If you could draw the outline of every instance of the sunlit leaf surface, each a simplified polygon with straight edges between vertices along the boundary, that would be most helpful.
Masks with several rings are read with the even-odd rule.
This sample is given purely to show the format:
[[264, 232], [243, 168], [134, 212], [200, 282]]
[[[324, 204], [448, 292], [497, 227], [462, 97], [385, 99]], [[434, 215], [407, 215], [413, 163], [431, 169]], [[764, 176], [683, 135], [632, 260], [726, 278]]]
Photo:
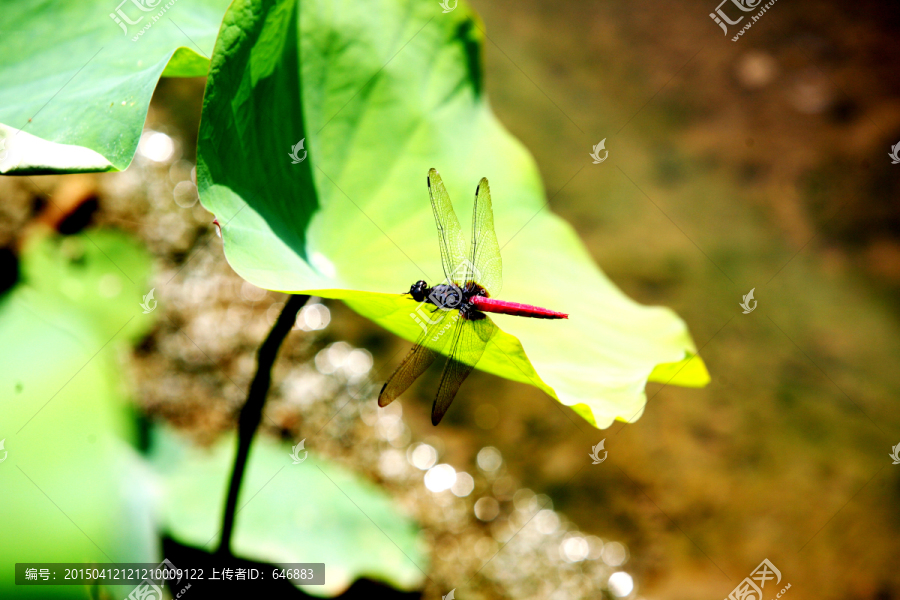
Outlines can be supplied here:
[[482, 38], [476, 16], [464, 5], [444, 15], [438, 3], [376, 1], [363, 10], [354, 2], [237, 1], [228, 10], [214, 53], [201, 124], [198, 171], [201, 200], [222, 225], [227, 259], [238, 273], [258, 286], [281, 291], [312, 291], [321, 296], [342, 299], [355, 310], [402, 337], [413, 341], [421, 330], [411, 315], [417, 304], [400, 294], [421, 277], [433, 285], [443, 279], [438, 243], [424, 177], [431, 166], [439, 169], [464, 228], [468, 229], [476, 184], [483, 175], [489, 178], [504, 270], [501, 298], [570, 313], [569, 320], [552, 322], [499, 315], [494, 320], [501, 329], [477, 367], [498, 375], [537, 386], [603, 428], [616, 419], [633, 420], [642, 414], [647, 378], [679, 385], [704, 385], [709, 379], [700, 357], [680, 365], [695, 349], [684, 324], [670, 309], [640, 306], [622, 294], [599, 270], [572, 229], [549, 210], [534, 160], [491, 114], [481, 86]]
[[206, 76], [211, 51], [228, 0], [177, 0], [170, 8], [168, 0], [145, 0], [138, 2], [114, 0], [20, 0], [4, 3], [0, 15], [0, 126], [0, 173], [38, 173], [124, 170], [131, 161], [139, 140], [153, 92], [160, 76]]

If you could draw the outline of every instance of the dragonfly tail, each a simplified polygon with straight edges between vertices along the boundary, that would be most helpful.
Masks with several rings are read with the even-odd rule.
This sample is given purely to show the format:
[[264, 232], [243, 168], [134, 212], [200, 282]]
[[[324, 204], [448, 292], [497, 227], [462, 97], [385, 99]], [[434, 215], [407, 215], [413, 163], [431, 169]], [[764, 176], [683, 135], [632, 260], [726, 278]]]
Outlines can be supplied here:
[[472, 297], [472, 302], [479, 311], [543, 319], [567, 319], [569, 314], [531, 305], [494, 299], [480, 296]]

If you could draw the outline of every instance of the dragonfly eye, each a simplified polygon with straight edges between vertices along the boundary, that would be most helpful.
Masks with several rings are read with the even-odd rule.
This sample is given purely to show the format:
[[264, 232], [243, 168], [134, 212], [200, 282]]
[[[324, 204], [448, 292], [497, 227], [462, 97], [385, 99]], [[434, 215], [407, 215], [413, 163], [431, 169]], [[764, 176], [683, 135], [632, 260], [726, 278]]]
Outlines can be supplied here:
[[427, 284], [424, 280], [420, 280], [411, 286], [409, 293], [413, 298], [416, 302], [422, 302], [425, 298], [425, 293], [427, 289]]

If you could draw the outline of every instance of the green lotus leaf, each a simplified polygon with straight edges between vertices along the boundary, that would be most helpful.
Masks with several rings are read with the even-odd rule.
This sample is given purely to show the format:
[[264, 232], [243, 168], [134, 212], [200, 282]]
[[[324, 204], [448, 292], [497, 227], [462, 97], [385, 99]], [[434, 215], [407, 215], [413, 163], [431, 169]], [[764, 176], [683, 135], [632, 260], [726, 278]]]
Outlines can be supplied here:
[[[153, 524], [153, 492], [140, 459], [126, 441], [134, 435], [126, 413], [117, 347], [105, 328], [98, 328], [96, 319], [66, 298], [23, 282], [0, 297], [0, 365], [0, 442], [0, 487], [3, 491], [3, 524], [0, 528], [0, 561], [8, 565], [18, 562], [67, 562], [92, 563], [161, 561], [160, 550]], [[77, 585], [37, 586], [15, 585], [12, 567], [0, 570], [0, 598], [86, 598], [86, 588]], [[108, 586], [100, 595], [123, 599], [133, 586]]]
[[[70, 310], [77, 310], [90, 319], [97, 331], [108, 339], [114, 336], [119, 342], [140, 340], [150, 329], [159, 313], [143, 311], [141, 305], [142, 297], [149, 292], [148, 284], [151, 274], [152, 257], [148, 251], [123, 232], [110, 229], [89, 229], [74, 235], [65, 236], [52, 233], [30, 236], [22, 251], [21, 279], [42, 294], [57, 296], [66, 302]], [[156, 303], [152, 300], [146, 305], [155, 307]]]
[[[291, 445], [259, 437], [252, 446], [238, 504], [241, 508], [238, 513], [231, 548], [237, 556], [268, 563], [326, 563], [326, 581], [324, 586], [303, 586], [305, 593], [331, 596], [341, 593], [360, 577], [386, 581], [398, 589], [420, 589], [427, 564], [415, 523], [397, 511], [395, 504], [381, 489], [350, 471], [315, 456], [309, 449], [297, 450], [296, 454], [302, 462], [294, 464]], [[218, 546], [223, 506], [221, 495], [210, 491], [226, 491], [234, 459], [235, 445], [233, 436], [223, 437], [209, 450], [191, 446], [167, 429], [156, 429], [150, 459], [158, 469], [164, 488], [163, 519], [168, 532], [180, 542], [211, 550]]]
[[501, 315], [491, 316], [502, 330], [492, 341], [477, 368], [539, 387], [598, 427], [606, 427], [615, 419], [633, 421], [643, 412], [647, 379], [701, 387], [709, 378], [683, 322], [668, 308], [642, 306], [627, 298], [597, 267], [571, 227], [549, 211], [533, 157], [499, 123], [487, 104], [482, 85], [482, 36], [477, 16], [461, 2], [453, 12], [443, 14], [438, 3], [381, 0], [362, 9], [354, 2], [236, 0], [227, 12], [214, 51], [202, 116], [198, 153], [198, 177], [201, 200], [221, 223], [227, 260], [242, 277], [263, 288], [336, 298], [397, 335], [413, 341], [422, 330], [411, 316], [418, 304], [402, 294], [419, 278], [433, 284], [443, 280], [437, 236], [426, 186], [427, 169], [438, 168], [465, 229], [477, 183], [483, 175], [490, 179], [496, 230], [502, 250], [504, 284], [498, 297], [570, 313], [568, 321], [546, 321]]
[[206, 76], [210, 54], [228, 0], [19, 0], [5, 3], [0, 11], [0, 142], [0, 173], [13, 174], [124, 170], [132, 160], [141, 134], [153, 92], [160, 76]]

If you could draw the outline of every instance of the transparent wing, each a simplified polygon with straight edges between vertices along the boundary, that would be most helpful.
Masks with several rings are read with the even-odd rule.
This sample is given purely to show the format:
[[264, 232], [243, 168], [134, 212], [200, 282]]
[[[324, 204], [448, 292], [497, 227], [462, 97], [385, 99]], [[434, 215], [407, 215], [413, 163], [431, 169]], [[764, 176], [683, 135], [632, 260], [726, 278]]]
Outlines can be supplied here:
[[410, 387], [413, 383], [433, 362], [450, 337], [454, 315], [460, 320], [458, 311], [424, 309], [428, 304], [421, 304], [411, 316], [423, 327], [423, 332], [398, 368], [394, 372], [383, 386], [378, 398], [378, 405], [383, 407], [388, 405]]
[[488, 317], [478, 320], [459, 319], [454, 330], [449, 359], [444, 368], [439, 387], [432, 409], [432, 422], [435, 426], [440, 422], [453, 400], [463, 382], [481, 358], [489, 341], [497, 331], [496, 325]]
[[464, 237], [457, 217], [454, 211], [446, 189], [438, 172], [432, 168], [428, 174], [428, 187], [436, 225], [438, 230], [443, 270], [447, 280], [460, 286], [466, 282], [467, 265]]
[[474, 281], [486, 289], [490, 296], [497, 296], [502, 286], [502, 266], [499, 246], [495, 231], [490, 190], [487, 178], [482, 178], [476, 190], [475, 203], [473, 209], [470, 272], [467, 281]]

